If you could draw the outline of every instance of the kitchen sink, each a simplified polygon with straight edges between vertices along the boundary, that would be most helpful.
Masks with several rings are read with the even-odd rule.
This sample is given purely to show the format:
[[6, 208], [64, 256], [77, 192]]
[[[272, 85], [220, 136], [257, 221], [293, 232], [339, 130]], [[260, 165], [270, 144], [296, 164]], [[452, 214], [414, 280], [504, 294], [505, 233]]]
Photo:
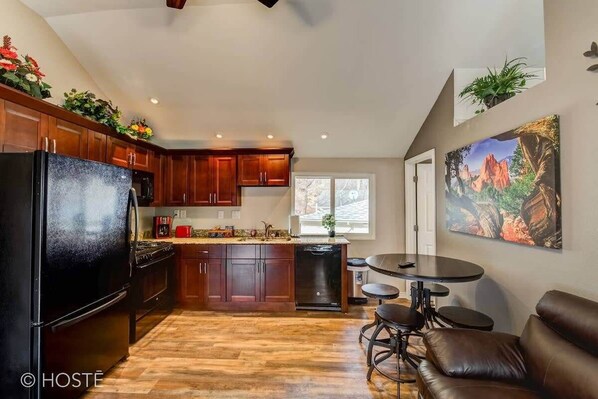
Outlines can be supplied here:
[[248, 238], [242, 237], [237, 240], [237, 241], [242, 242], [288, 242], [292, 240], [292, 238], [288, 237], [280, 237], [267, 239], [263, 238]]

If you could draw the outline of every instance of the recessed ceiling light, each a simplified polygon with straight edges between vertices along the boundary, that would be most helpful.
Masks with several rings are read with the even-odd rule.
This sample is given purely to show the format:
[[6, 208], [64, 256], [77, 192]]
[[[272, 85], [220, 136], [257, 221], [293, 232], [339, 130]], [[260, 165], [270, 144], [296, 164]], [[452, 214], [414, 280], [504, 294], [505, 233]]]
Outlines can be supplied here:
[[270, 134], [268, 135], [267, 136], [268, 139], [273, 139], [274, 137], [274, 136]]
[[322, 134], [321, 137], [321, 139], [327, 139], [328, 138], [328, 134]]
[[159, 100], [156, 98], [152, 98], [154, 97], [150, 98], [150, 102], [155, 105], [159, 104]]
[[223, 138], [223, 135], [219, 133], [217, 135], [216, 133], [216, 138], [220, 139]]

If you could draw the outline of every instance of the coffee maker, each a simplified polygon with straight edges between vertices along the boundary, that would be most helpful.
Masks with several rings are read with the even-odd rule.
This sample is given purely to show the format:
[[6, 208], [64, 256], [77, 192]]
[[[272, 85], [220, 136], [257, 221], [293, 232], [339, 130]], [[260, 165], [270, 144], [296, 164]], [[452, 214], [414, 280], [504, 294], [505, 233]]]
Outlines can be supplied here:
[[172, 230], [172, 216], [157, 216], [153, 218], [153, 234], [154, 238], [159, 239], [170, 238]]

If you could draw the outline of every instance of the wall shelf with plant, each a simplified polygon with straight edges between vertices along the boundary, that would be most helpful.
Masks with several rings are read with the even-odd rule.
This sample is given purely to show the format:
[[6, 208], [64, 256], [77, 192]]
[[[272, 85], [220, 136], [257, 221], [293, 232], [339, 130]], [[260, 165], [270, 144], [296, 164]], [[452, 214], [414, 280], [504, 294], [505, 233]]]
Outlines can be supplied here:
[[482, 107], [476, 111], [476, 114], [482, 113], [486, 110], [491, 108], [511, 98], [526, 89], [529, 80], [539, 78], [535, 73], [525, 72], [528, 67], [525, 57], [520, 57], [511, 60], [505, 59], [504, 65], [500, 70], [487, 68], [488, 74], [484, 76], [476, 78], [459, 93], [459, 98], [463, 100]]

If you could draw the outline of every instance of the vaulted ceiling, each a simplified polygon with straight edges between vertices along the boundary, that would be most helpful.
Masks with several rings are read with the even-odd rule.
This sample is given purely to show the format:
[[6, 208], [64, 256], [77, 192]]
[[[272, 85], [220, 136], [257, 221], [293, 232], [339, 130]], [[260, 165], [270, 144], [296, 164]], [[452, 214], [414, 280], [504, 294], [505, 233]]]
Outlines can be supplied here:
[[[168, 9], [163, 0], [21, 0], [45, 18], [109, 97], [125, 111], [127, 117], [144, 116], [156, 128], [156, 141], [169, 147], [294, 146], [300, 157], [403, 157], [453, 68], [474, 68], [500, 64], [506, 57], [526, 56], [531, 65], [543, 67], [544, 49], [542, 0], [282, 0], [270, 10], [255, 0], [188, 0], [184, 10]], [[161, 100], [157, 106], [150, 103], [152, 96]], [[326, 141], [319, 137], [324, 133], [329, 134]], [[216, 139], [217, 132], [225, 137]]]

